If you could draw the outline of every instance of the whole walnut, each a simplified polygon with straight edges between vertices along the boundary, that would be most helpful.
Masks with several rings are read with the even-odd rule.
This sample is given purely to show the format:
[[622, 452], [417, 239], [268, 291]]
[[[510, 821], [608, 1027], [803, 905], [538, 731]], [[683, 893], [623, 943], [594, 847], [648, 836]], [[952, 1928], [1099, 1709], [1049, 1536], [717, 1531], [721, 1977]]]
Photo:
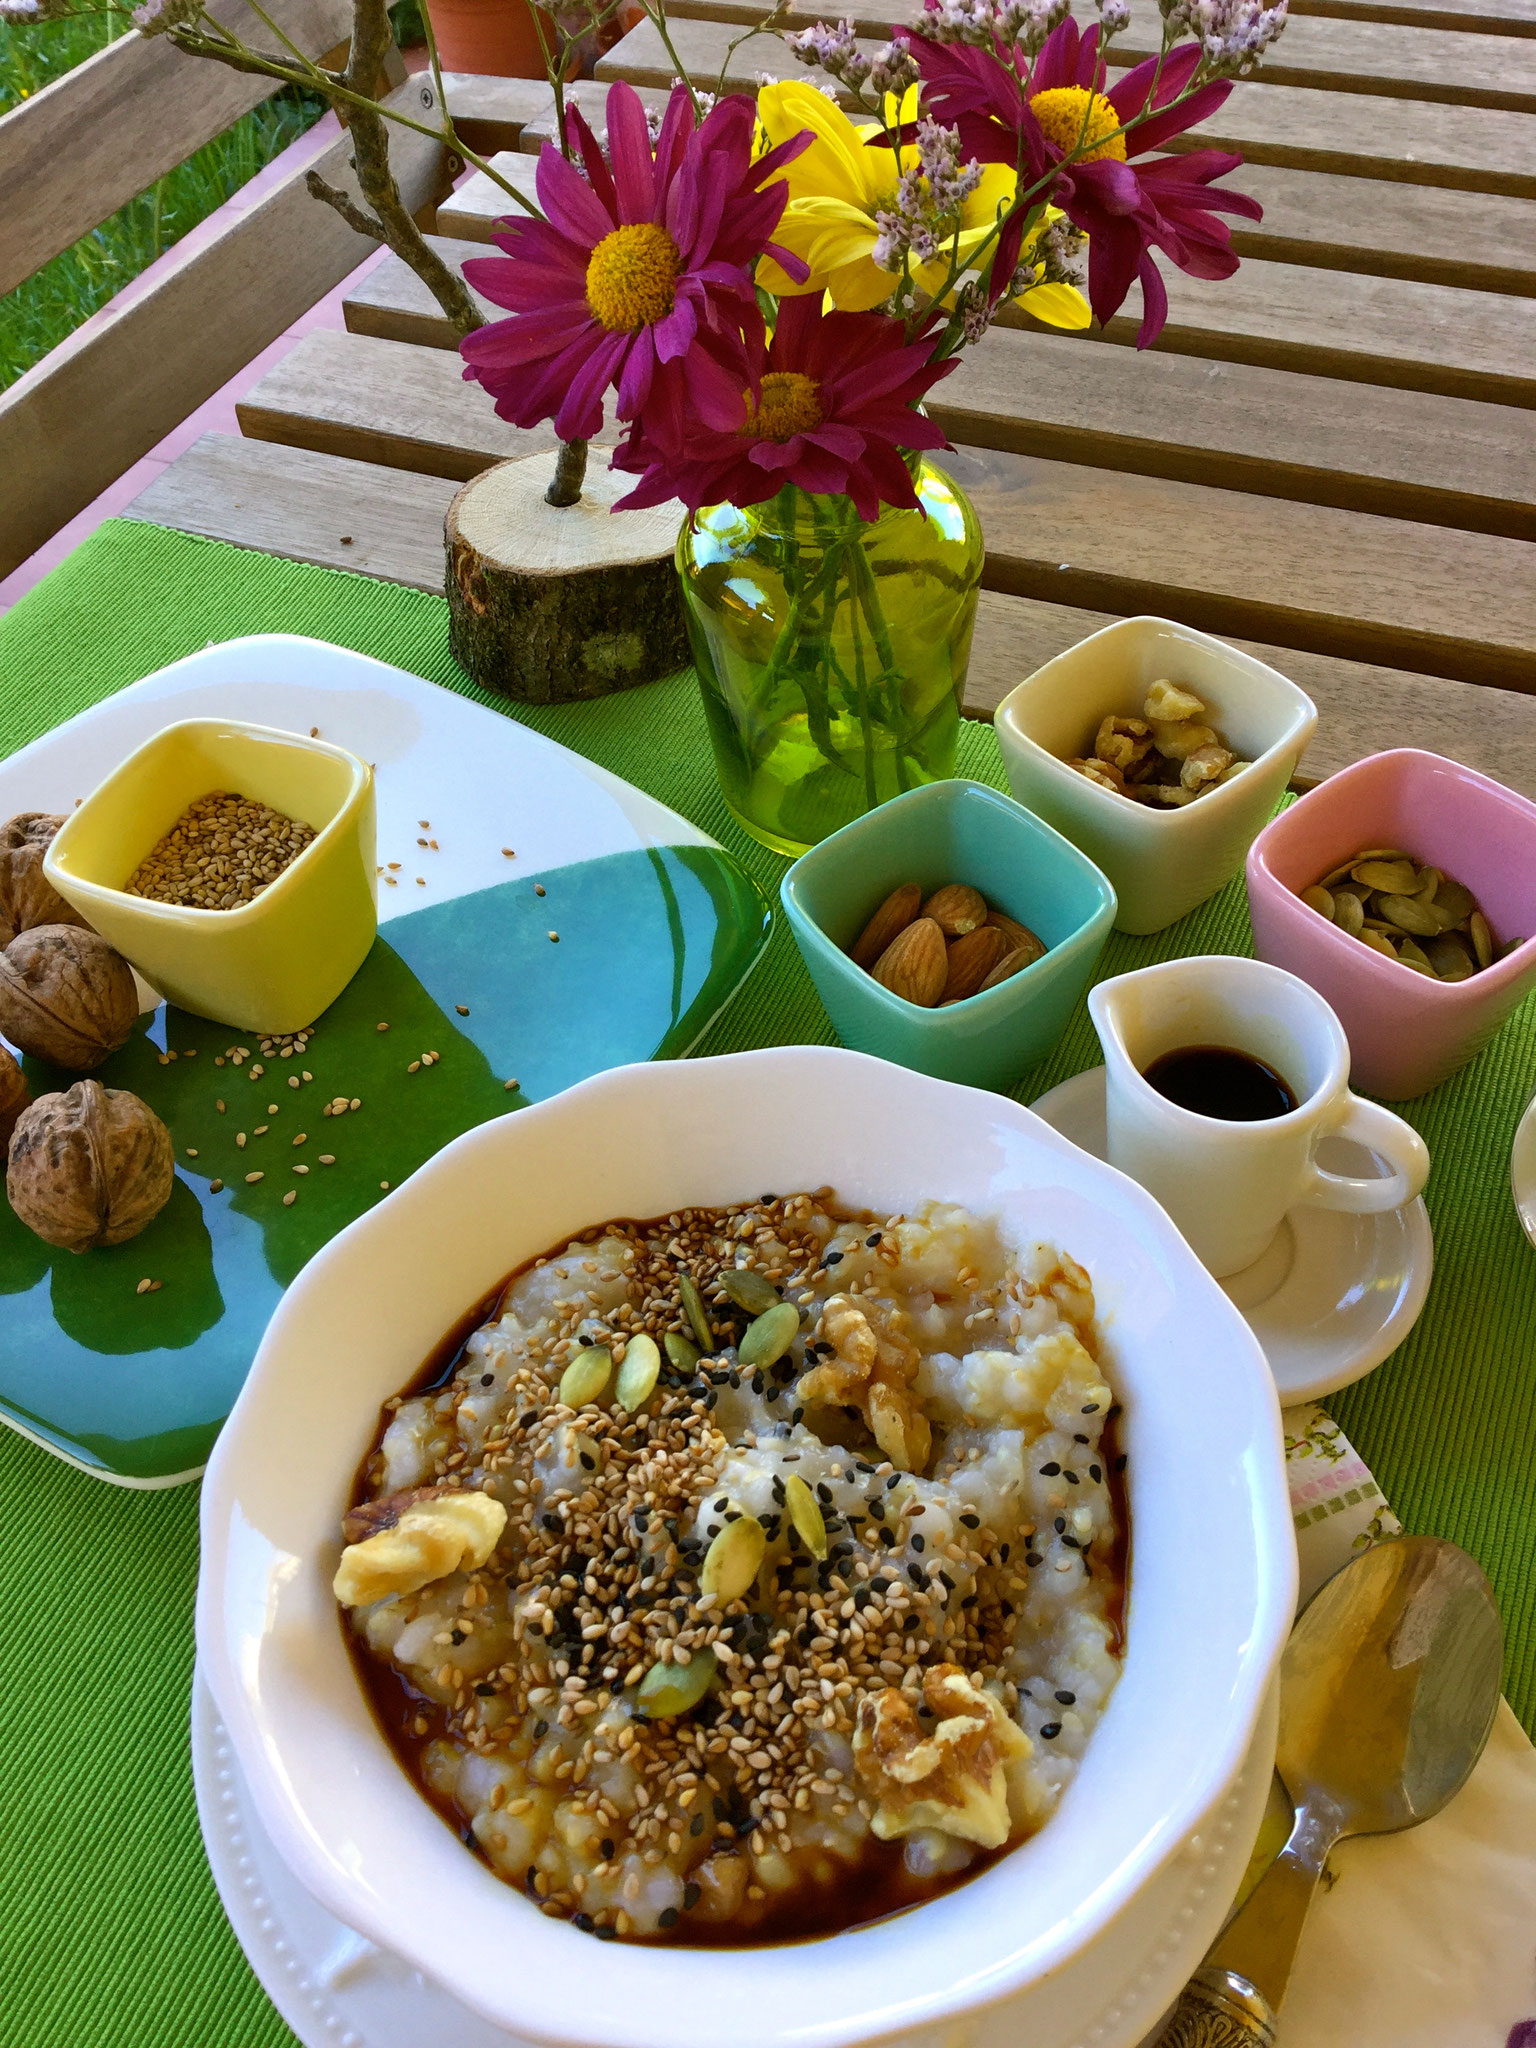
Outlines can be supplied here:
[[86, 921], [52, 886], [43, 873], [47, 844], [31, 841], [12, 847], [0, 847], [0, 949], [8, 946], [17, 935], [43, 925], [85, 926]]
[[46, 849], [65, 821], [64, 816], [42, 813], [17, 814], [0, 826], [0, 850], [16, 849], [28, 844], [36, 844]]
[[98, 1246], [118, 1245], [135, 1237], [164, 1209], [174, 1183], [174, 1155], [171, 1135], [156, 1114], [137, 1096], [83, 1079], [65, 1092], [42, 1096], [21, 1113], [10, 1142], [6, 1192], [16, 1216], [46, 1242], [79, 1254]]
[[75, 1071], [90, 1070], [127, 1041], [139, 1013], [133, 974], [126, 961], [99, 935], [82, 927], [43, 925], [19, 935], [0, 955], [0, 1032], [23, 1052]]
[[4, 1047], [0, 1045], [0, 1157], [5, 1153], [16, 1123], [31, 1098], [19, 1065]]

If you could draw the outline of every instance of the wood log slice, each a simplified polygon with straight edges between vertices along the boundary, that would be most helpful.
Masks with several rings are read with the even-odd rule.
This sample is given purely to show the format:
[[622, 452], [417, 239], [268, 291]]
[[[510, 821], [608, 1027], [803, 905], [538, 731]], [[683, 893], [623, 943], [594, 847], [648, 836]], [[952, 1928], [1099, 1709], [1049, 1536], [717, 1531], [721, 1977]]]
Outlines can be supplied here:
[[606, 469], [606, 450], [594, 448], [580, 499], [573, 507], [551, 507], [544, 494], [555, 471], [555, 450], [499, 463], [464, 484], [449, 506], [445, 527], [451, 653], [474, 681], [521, 701], [543, 703], [600, 696], [674, 673], [690, 661], [674, 548], [684, 514], [680, 503], [614, 514], [610, 506], [632, 486], [632, 479]]

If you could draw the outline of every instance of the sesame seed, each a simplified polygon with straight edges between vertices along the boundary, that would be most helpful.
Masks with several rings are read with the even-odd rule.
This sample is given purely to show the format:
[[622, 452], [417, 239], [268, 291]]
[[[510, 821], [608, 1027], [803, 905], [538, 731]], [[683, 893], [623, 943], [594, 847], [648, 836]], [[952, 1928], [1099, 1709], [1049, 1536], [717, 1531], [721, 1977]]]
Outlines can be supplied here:
[[297, 1190], [291, 1190], [283, 1195], [282, 1200], [284, 1206], [292, 1206], [297, 1198]]
[[258, 1183], [264, 1179], [264, 1172], [256, 1171], [247, 1174], [245, 1177], [246, 1184], [250, 1185]]

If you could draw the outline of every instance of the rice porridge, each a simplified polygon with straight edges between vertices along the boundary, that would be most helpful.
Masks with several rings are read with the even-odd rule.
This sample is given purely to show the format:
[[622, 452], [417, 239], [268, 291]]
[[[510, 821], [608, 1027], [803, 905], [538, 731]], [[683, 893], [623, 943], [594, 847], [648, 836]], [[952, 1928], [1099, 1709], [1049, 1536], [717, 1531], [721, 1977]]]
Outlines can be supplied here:
[[939, 1203], [890, 1219], [850, 1213], [826, 1190], [598, 1226], [518, 1272], [412, 1389], [388, 1402], [345, 1521], [336, 1591], [360, 1675], [402, 1765], [474, 1852], [542, 1909], [600, 1937], [740, 1944], [830, 1933], [935, 1895], [1047, 1823], [1118, 1678], [1128, 1542], [1111, 1389], [1100, 1366], [1090, 1277], [1061, 1249], [1006, 1246], [994, 1221]]

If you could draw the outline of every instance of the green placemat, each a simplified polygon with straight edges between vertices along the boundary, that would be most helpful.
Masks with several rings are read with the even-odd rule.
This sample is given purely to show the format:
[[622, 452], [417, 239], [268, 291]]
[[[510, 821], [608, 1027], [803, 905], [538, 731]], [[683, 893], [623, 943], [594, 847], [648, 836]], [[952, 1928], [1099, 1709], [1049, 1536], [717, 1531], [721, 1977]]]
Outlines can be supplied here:
[[[128, 1494], [83, 1476], [0, 1428], [0, 2008], [6, 2048], [270, 2048], [293, 2040], [256, 1985], [225, 1923], [203, 1859], [190, 1782], [187, 1735], [196, 1557], [196, 1489]], [[1536, 1079], [1536, 1014], [1529, 1005], [1476, 1064], [1407, 1111], [1436, 1159], [1428, 1194], [1438, 1261], [1428, 1308], [1408, 1342], [1377, 1372], [1330, 1403], [1408, 1527], [1457, 1539], [1481, 1559], [1497, 1588], [1509, 1638], [1507, 1692], [1529, 1731], [1536, 1732], [1536, 1260], [1517, 1225], [1506, 1179], [1512, 1130]], [[206, 641], [271, 630], [311, 634], [383, 659], [487, 701], [450, 660], [443, 601], [364, 578], [290, 563], [132, 522], [110, 522], [0, 621], [0, 755]], [[524, 713], [529, 724], [642, 786], [720, 838], [774, 894], [786, 864], [742, 835], [719, 799], [696, 688], [686, 676], [600, 703]], [[781, 918], [768, 956], [701, 1050], [831, 1040], [826, 1020]], [[1252, 950], [1241, 880], [1170, 930], [1149, 939], [1112, 938], [1101, 967], [1105, 975], [1176, 954]], [[1056, 1052], [1016, 1090], [1027, 1101], [1100, 1057], [1082, 1009]], [[1006, 786], [991, 729], [966, 727], [958, 772]]]

